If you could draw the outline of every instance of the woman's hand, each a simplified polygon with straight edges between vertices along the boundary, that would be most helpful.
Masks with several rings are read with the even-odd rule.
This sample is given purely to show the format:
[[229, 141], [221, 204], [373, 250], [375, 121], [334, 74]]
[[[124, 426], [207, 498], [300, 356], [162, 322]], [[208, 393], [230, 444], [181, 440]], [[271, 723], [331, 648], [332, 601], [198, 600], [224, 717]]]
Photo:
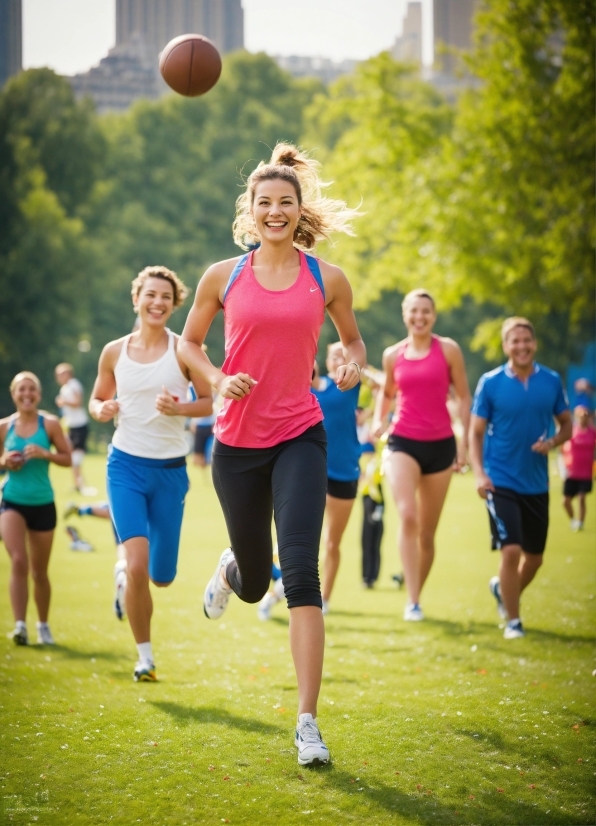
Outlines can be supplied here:
[[351, 362], [351, 363], [339, 366], [336, 371], [336, 385], [340, 391], [344, 392], [356, 386], [360, 380], [360, 372], [355, 363]]
[[384, 422], [374, 418], [371, 424], [370, 435], [377, 439], [381, 437], [387, 429], [387, 427]]
[[13, 471], [17, 471], [21, 469], [24, 463], [24, 459], [23, 454], [19, 451], [14, 450], [12, 451], [6, 451], [2, 457], [2, 465], [7, 469]]
[[37, 444], [31, 443], [26, 445], [23, 451], [23, 461], [27, 461], [30, 459], [43, 459], [48, 460], [48, 455], [51, 452]]
[[96, 420], [100, 422], [108, 422], [116, 416], [120, 408], [119, 403], [115, 400], [111, 399], [103, 402], [99, 405], [96, 406], [94, 412]]
[[217, 389], [223, 398], [236, 400], [240, 400], [249, 394], [251, 390], [258, 382], [252, 378], [247, 374], [243, 373], [239, 373], [231, 376], [224, 375], [217, 385]]
[[180, 415], [179, 408], [179, 401], [178, 397], [172, 395], [164, 385], [163, 388], [163, 394], [157, 394], [155, 406], [159, 413], [169, 416], [175, 416]]
[[467, 457], [467, 446], [462, 441], [458, 441], [456, 457], [453, 464], [453, 468], [454, 472], [465, 473], [469, 468]]

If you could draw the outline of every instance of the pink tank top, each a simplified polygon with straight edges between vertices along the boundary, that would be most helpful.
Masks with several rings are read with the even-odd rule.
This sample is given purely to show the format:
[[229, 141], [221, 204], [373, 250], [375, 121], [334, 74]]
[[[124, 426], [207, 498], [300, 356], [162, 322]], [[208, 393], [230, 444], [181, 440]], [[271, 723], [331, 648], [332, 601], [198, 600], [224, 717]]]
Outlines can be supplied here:
[[325, 301], [321, 289], [310, 270], [304, 254], [300, 251], [300, 270], [296, 280], [287, 290], [269, 291], [259, 284], [252, 269], [252, 252], [238, 276], [229, 286], [224, 299], [225, 337], [225, 360], [221, 370], [229, 376], [244, 371], [259, 383], [240, 401], [226, 399], [216, 421], [214, 431], [218, 440], [232, 447], [259, 448], [270, 447], [295, 437], [324, 419], [317, 400], [311, 390], [311, 378], [320, 330], [324, 320]]
[[423, 441], [433, 441], [447, 438], [453, 435], [450, 418], [446, 404], [450, 383], [450, 371], [438, 338], [433, 335], [430, 351], [423, 359], [406, 359], [407, 342], [400, 346], [394, 366], [394, 378], [397, 388], [396, 409], [390, 432], [403, 437]]

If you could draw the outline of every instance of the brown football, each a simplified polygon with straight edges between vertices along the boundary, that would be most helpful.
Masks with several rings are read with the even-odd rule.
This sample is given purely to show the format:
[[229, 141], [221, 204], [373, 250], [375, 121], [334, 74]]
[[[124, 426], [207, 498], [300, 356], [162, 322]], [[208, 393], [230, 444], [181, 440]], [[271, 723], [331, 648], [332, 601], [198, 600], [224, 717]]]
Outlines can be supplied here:
[[182, 95], [192, 97], [204, 94], [214, 86], [220, 77], [222, 66], [221, 57], [216, 47], [211, 40], [201, 34], [185, 34], [172, 39], [165, 47], [160, 56], [159, 67], [161, 74], [165, 81], [173, 90]]

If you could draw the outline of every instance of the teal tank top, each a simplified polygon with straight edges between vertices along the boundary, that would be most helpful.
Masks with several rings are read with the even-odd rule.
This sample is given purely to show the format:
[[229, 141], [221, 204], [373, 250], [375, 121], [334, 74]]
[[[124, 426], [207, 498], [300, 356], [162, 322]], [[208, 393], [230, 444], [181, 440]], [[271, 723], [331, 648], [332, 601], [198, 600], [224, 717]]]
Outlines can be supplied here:
[[[4, 499], [17, 505], [45, 505], [54, 502], [54, 496], [49, 477], [49, 461], [41, 459], [29, 459], [18, 471], [8, 470], [8, 480], [4, 486], [2, 493]], [[51, 443], [44, 425], [44, 417], [40, 414], [38, 418], [38, 429], [32, 436], [25, 438], [21, 437], [16, 433], [14, 420], [11, 424], [5, 439], [5, 451], [23, 451], [27, 444], [37, 444], [46, 449], [50, 449]]]

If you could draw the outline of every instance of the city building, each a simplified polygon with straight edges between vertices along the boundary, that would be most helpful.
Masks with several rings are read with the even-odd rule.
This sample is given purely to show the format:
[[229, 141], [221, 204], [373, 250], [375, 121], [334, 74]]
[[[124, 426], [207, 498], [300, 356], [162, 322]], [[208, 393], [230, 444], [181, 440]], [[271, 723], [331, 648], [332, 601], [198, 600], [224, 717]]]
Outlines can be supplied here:
[[453, 75], [458, 65], [457, 55], [451, 54], [447, 51], [442, 51], [441, 47], [453, 48], [461, 50], [470, 50], [472, 43], [471, 37], [476, 0], [433, 0], [433, 29], [435, 57], [435, 66], [437, 70], [447, 75]]
[[357, 61], [353, 60], [344, 60], [339, 63], [327, 58], [290, 55], [292, 56], [275, 56], [274, 59], [280, 67], [291, 74], [295, 77], [316, 77], [325, 83], [329, 83], [335, 80], [342, 75], [351, 73], [357, 65]]
[[0, 87], [4, 86], [8, 78], [18, 73], [22, 68], [22, 0], [0, 0]]
[[402, 34], [396, 40], [394, 45], [391, 50], [391, 54], [397, 61], [413, 63], [418, 65], [422, 65], [422, 2], [408, 2], [406, 15], [403, 21]]

